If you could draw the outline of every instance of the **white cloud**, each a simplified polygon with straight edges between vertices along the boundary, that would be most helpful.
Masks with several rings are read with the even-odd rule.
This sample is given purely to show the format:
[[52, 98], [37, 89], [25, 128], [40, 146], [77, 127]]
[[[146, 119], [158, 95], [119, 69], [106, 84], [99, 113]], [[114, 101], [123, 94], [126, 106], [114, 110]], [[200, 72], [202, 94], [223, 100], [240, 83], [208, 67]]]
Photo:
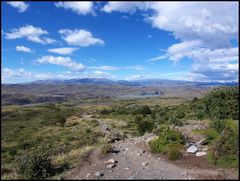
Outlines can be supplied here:
[[22, 68], [14, 69], [4, 68], [2, 72], [2, 81], [6, 83], [13, 83], [26, 82], [36, 80], [54, 79], [65, 79], [76, 78], [75, 76], [68, 72], [58, 73], [50, 73], [48, 72], [44, 73], [34, 72], [28, 71]]
[[[238, 33], [239, 19], [238, 15], [239, 11], [237, 2], [109, 2], [101, 9], [107, 13], [115, 11], [127, 13], [133, 13], [138, 10], [143, 11], [144, 21], [152, 25], [153, 27], [170, 32], [179, 42], [167, 48], [166, 53], [150, 59], [149, 62], [166, 59], [176, 62], [187, 57], [195, 61], [193, 66], [198, 67], [198, 65], [205, 65], [207, 72], [202, 69], [194, 70], [195, 73], [189, 72], [195, 78], [200, 78], [206, 80], [208, 78], [212, 80], [222, 78], [225, 80], [229, 79], [236, 80], [236, 74], [238, 70], [230, 75], [228, 72], [234, 71], [228, 68], [232, 66], [232, 62], [238, 64], [238, 53], [225, 54], [221, 51], [228, 52], [234, 51], [231, 44], [231, 40], [238, 40]], [[215, 63], [222, 64], [217, 70], [210, 67], [218, 65]]]
[[120, 67], [112, 66], [96, 66], [88, 67], [88, 69], [101, 70], [108, 70], [112, 71], [117, 70], [145, 70], [146, 68], [142, 66], [136, 65], [132, 65], [134, 66], [118, 66]]
[[183, 41], [201, 40], [203, 44], [207, 47], [212, 48], [222, 48], [230, 45], [231, 39], [238, 37], [238, 6], [237, 2], [109, 2], [101, 9], [108, 13], [115, 11], [133, 13], [138, 9], [142, 11], [149, 11], [149, 15], [145, 15], [145, 21], [146, 21], [152, 24], [152, 26], [158, 28], [162, 30], [168, 31], [173, 33], [174, 37]]
[[63, 29], [59, 30], [59, 32], [62, 36], [63, 39], [70, 45], [78, 46], [83, 47], [85, 47], [93, 45], [103, 45], [106, 43], [103, 40], [96, 38], [93, 37], [92, 33], [86, 30], [82, 29], [68, 30], [70, 29]]
[[88, 69], [102, 70], [119, 70], [119, 67], [109, 66], [94, 66], [92, 67], [88, 67]]
[[5, 2], [15, 8], [17, 8], [20, 13], [24, 12], [28, 9], [29, 5], [22, 1], [8, 1], [10, 2]]
[[16, 51], [19, 51], [31, 53], [32, 52], [30, 48], [23, 46], [16, 46]]
[[52, 64], [61, 66], [66, 67], [72, 70], [81, 71], [82, 71], [86, 68], [85, 67], [83, 64], [79, 63], [78, 63], [74, 61], [69, 57], [65, 57], [57, 56], [59, 57], [49, 56], [44, 56], [38, 59], [37, 60], [38, 63]]
[[101, 78], [109, 78], [113, 75], [112, 74], [107, 72], [97, 70], [93, 72], [95, 74], [91, 75], [94, 77]]
[[59, 54], [64, 55], [72, 54], [74, 51], [78, 50], [78, 48], [69, 47], [65, 47], [63, 48], [59, 48], [49, 49], [46, 51]]
[[144, 79], [146, 78], [142, 75], [132, 75], [126, 78], [124, 79], [126, 80], [130, 80], [128, 81], [135, 80], [139, 80]]
[[147, 9], [146, 8], [147, 3], [137, 2], [121, 2], [111, 1], [113, 2], [108, 2], [101, 10], [107, 13], [110, 13], [114, 11], [118, 11], [124, 13], [133, 13], [138, 9], [143, 10]]
[[55, 6], [59, 8], [61, 7], [66, 9], [70, 9], [74, 12], [80, 15], [93, 14], [94, 16], [95, 12], [94, 14], [94, 9], [93, 2], [89, 1], [84, 1], [80, 2], [74, 1], [72, 1], [67, 2], [61, 2], [55, 3]]
[[12, 29], [10, 33], [6, 33], [5, 39], [13, 39], [26, 38], [27, 40], [43, 44], [51, 44], [57, 41], [54, 40], [46, 37], [42, 38], [40, 36], [48, 34], [48, 32], [47, 31], [42, 29], [39, 27], [35, 27], [31, 25], [28, 25], [21, 27], [18, 29]]

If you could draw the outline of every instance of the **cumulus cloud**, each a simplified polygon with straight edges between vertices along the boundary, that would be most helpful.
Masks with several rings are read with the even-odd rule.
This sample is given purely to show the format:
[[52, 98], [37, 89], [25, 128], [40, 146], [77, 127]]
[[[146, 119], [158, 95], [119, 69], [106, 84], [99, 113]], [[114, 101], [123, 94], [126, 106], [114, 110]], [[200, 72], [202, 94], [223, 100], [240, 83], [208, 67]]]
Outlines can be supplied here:
[[238, 63], [238, 54], [231, 44], [231, 40], [238, 40], [238, 29], [239, 23], [238, 11], [239, 11], [237, 2], [118, 2], [109, 2], [101, 9], [107, 13], [115, 11], [129, 13], [133, 13], [138, 10], [143, 11], [147, 11], [147, 13], [144, 12], [144, 21], [161, 30], [171, 32], [175, 39], [181, 41], [167, 48], [166, 53], [150, 59], [148, 62], [151, 62], [159, 60], [166, 59], [177, 62], [186, 57], [190, 58], [194, 61], [193, 68], [190, 73], [193, 77], [208, 80], [206, 79], [213, 80], [236, 80], [237, 78], [238, 70], [229, 69], [229, 67], [235, 67]]
[[92, 33], [86, 30], [82, 29], [68, 30], [70, 29], [63, 29], [59, 30], [59, 32], [62, 36], [63, 39], [70, 45], [78, 46], [83, 47], [85, 47], [93, 45], [104, 45], [105, 43], [104, 41], [98, 38], [93, 37]]
[[13, 29], [9, 32], [11, 33], [6, 33], [5, 36], [6, 39], [16, 39], [25, 38], [30, 41], [43, 44], [51, 44], [56, 42], [56, 40], [47, 37], [41, 38], [40, 36], [49, 34], [48, 33], [47, 31], [42, 29], [39, 27], [35, 27], [31, 25], [27, 25], [22, 27], [21, 27], [18, 29]]
[[108, 78], [112, 77], [112, 74], [107, 72], [97, 70], [93, 72], [92, 77], [103, 78]]
[[101, 70], [108, 70], [112, 71], [119, 70], [145, 70], [146, 68], [142, 66], [136, 65], [132, 65], [134, 66], [117, 66], [119, 67], [115, 66], [94, 66], [88, 67], [88, 69]]
[[16, 51], [18, 51], [30, 53], [32, 52], [30, 48], [23, 46], [16, 46]]
[[18, 9], [18, 12], [22, 13], [26, 11], [28, 9], [29, 5], [22, 1], [8, 1], [10, 2], [5, 2], [8, 4], [12, 6], [13, 7]]
[[53, 79], [65, 79], [76, 78], [75, 76], [70, 73], [72, 72], [54, 73], [50, 73], [48, 72], [44, 73], [34, 72], [28, 71], [22, 68], [15, 69], [5, 68], [4, 68], [2, 72], [2, 81], [8, 83], [29, 82], [28, 81], [38, 80]]
[[57, 56], [59, 57], [49, 56], [44, 56], [38, 59], [37, 60], [38, 63], [51, 64], [57, 65], [69, 68], [69, 69], [78, 71], [82, 71], [86, 68], [85, 67], [83, 64], [79, 63], [78, 63], [74, 61], [69, 57], [65, 57]]
[[76, 13], [80, 15], [93, 14], [94, 16], [95, 12], [94, 14], [94, 9], [93, 2], [89, 1], [84, 1], [80, 2], [74, 1], [70, 1], [68, 2], [61, 2], [55, 3], [55, 6], [59, 8], [62, 8], [69, 9]]
[[93, 67], [88, 67], [88, 69], [102, 70], [119, 70], [119, 67], [109, 66], [91, 66]]
[[128, 77], [124, 79], [126, 80], [130, 80], [128, 81], [135, 80], [139, 80], [144, 79], [146, 78], [142, 75], [131, 75]]
[[78, 48], [69, 47], [65, 47], [63, 48], [59, 48], [49, 49], [46, 51], [59, 54], [64, 55], [72, 54], [74, 51], [78, 50]]

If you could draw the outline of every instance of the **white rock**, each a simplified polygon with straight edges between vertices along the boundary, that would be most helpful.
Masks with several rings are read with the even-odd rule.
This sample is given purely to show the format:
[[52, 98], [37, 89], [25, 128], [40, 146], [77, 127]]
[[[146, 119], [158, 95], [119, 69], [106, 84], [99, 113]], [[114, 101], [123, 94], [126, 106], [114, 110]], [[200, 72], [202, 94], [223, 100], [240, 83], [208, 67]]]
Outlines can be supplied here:
[[104, 161], [104, 163], [109, 164], [113, 164], [117, 162], [117, 161], [113, 159], [109, 159], [108, 161]]
[[87, 173], [86, 178], [89, 178], [91, 175], [91, 173]]
[[126, 167], [126, 170], [129, 170], [129, 167]]
[[197, 151], [196, 156], [203, 156], [207, 154], [206, 152], [198, 152]]
[[111, 164], [107, 165], [107, 168], [112, 168], [116, 166], [115, 164]]
[[140, 164], [144, 167], [148, 165], [148, 163], [147, 162], [143, 162]]
[[128, 151], [128, 148], [126, 148], [126, 151]]
[[100, 177], [104, 175], [104, 174], [99, 171], [98, 171], [93, 174], [97, 177]]
[[188, 154], [189, 153], [191, 153], [195, 154], [198, 150], [199, 149], [195, 146], [193, 145], [191, 146], [187, 149]]

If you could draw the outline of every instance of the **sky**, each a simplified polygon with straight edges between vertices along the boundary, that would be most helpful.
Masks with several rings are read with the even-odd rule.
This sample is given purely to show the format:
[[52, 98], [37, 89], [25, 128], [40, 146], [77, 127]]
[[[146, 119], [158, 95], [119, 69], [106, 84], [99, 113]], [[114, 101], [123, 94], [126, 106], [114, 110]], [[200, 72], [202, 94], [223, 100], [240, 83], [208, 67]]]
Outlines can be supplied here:
[[2, 2], [2, 27], [1, 31], [2, 49], [2, 66], [1, 71], [2, 83], [19, 83], [37, 80], [54, 79], [93, 78], [105, 78], [115, 80], [167, 79], [175, 80], [214, 82], [238, 82], [239, 62], [238, 47], [239, 5], [237, 1], [215, 2], [123, 2], [119, 1], [115, 2], [76, 2], [63, 1], [53, 2], [46, 2], [8, 1]]

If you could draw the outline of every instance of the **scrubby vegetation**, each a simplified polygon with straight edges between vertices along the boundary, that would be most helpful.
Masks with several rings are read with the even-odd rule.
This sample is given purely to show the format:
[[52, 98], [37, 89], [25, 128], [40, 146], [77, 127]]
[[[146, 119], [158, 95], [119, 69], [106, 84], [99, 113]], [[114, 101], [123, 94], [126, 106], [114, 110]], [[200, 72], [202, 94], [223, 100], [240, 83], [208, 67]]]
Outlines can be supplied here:
[[170, 127], [165, 126], [158, 128], [155, 132], [158, 136], [155, 140], [151, 140], [149, 143], [151, 150], [154, 153], [162, 153], [167, 155], [169, 160], [175, 160], [180, 158], [182, 154], [181, 153], [181, 149], [183, 148], [184, 140], [183, 136], [177, 131], [169, 128]]
[[[223, 167], [238, 167], [239, 155], [239, 131], [238, 133], [239, 122], [238, 87], [223, 87], [214, 90], [202, 98], [195, 98], [190, 101], [177, 102], [177, 99], [173, 99], [173, 104], [171, 99], [162, 99], [163, 104], [159, 103], [159, 99], [152, 103], [153, 99], [146, 99], [140, 103], [137, 103], [138, 100], [120, 100], [108, 106], [99, 106], [95, 105], [83, 107], [75, 107], [70, 104], [48, 104], [40, 106], [26, 107], [22, 107], [6, 106], [2, 111], [2, 148], [1, 152], [2, 166], [2, 174], [3, 178], [27, 178], [31, 179], [44, 178], [51, 178], [69, 168], [82, 156], [94, 147], [102, 145], [101, 150], [101, 154], [106, 154], [112, 149], [109, 143], [126, 138], [126, 136], [138, 136], [153, 132], [159, 137], [149, 142], [152, 153], [165, 154], [168, 159], [173, 161], [181, 158], [185, 138], [175, 128], [187, 125], [189, 120], [207, 121], [209, 124], [207, 129], [202, 130], [198, 130], [198, 134], [203, 134], [207, 139], [207, 143], [210, 148], [208, 156], [208, 160], [214, 164]], [[99, 123], [97, 119], [105, 119], [114, 131], [106, 135], [101, 132]], [[94, 117], [91, 121], [85, 120], [83, 115], [90, 113]], [[41, 153], [36, 153], [35, 150], [45, 150]], [[27, 167], [22, 163], [27, 163]]]

